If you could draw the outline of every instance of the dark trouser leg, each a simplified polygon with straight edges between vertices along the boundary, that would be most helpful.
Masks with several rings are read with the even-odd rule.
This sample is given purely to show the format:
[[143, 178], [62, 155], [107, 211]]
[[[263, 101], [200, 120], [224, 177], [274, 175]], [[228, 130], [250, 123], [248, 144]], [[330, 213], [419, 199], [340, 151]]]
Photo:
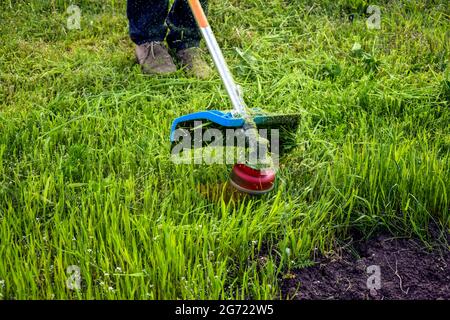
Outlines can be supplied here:
[[[176, 0], [170, 11], [167, 21], [170, 31], [167, 40], [170, 47], [175, 50], [181, 50], [192, 47], [198, 47], [201, 39], [201, 35], [188, 3], [187, 0]], [[201, 0], [202, 7], [207, 13], [208, 5], [208, 0]]]
[[127, 0], [127, 14], [129, 21], [129, 31], [132, 41], [139, 45], [151, 41], [162, 41], [165, 39], [167, 32], [167, 27], [165, 24], [168, 10], [169, 0]]

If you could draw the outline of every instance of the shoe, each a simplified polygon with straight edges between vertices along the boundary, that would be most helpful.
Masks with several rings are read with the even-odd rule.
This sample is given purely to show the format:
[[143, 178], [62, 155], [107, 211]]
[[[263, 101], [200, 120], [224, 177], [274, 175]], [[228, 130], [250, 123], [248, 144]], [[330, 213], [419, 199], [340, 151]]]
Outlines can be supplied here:
[[212, 72], [211, 68], [209, 66], [206, 61], [202, 58], [201, 49], [194, 47], [182, 50], [181, 50], [176, 53], [176, 57], [187, 72], [187, 73], [200, 79], [207, 79], [211, 76]]
[[175, 72], [177, 70], [176, 66], [165, 45], [159, 42], [148, 42], [141, 45], [136, 45], [136, 56], [138, 63], [142, 66], [143, 73], [148, 74], [167, 74]]

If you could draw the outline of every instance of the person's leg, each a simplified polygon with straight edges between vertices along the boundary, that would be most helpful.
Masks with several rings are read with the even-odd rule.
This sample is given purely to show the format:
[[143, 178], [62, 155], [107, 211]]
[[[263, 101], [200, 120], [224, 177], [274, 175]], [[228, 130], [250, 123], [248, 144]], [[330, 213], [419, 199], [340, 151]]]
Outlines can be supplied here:
[[[178, 51], [194, 47], [198, 47], [201, 39], [201, 35], [187, 0], [176, 0], [170, 11], [167, 21], [170, 30], [167, 38], [167, 42], [170, 48]], [[206, 13], [208, 9], [208, 0], [201, 0], [202, 6]]]
[[127, 15], [129, 22], [129, 31], [131, 40], [138, 45], [154, 41], [163, 42], [167, 33], [167, 27], [165, 23], [168, 11], [169, 0], [127, 0]]
[[[202, 57], [199, 47], [201, 36], [200, 31], [187, 1], [188, 0], [175, 0], [174, 4], [171, 9], [167, 21], [170, 30], [166, 40], [170, 48], [176, 51], [176, 56], [178, 60], [188, 73], [199, 78], [205, 79], [210, 77], [211, 73], [211, 69]], [[208, 0], [200, 0], [203, 8], [207, 13], [208, 5]]]
[[165, 23], [168, 11], [169, 0], [127, 0], [127, 14], [129, 21], [129, 31], [131, 39], [137, 45], [135, 50], [137, 61], [141, 66], [144, 73], [153, 74], [164, 74], [171, 73], [176, 71], [176, 66], [166, 47], [163, 43], [167, 33], [167, 27]]

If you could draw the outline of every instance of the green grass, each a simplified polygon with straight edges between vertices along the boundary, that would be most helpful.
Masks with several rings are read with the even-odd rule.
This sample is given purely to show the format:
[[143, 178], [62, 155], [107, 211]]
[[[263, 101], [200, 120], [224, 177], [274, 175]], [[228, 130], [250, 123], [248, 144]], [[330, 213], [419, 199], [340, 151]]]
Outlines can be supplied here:
[[[231, 108], [217, 75], [208, 82], [187, 78], [182, 71], [172, 76], [155, 78], [142, 75], [133, 58], [133, 46], [128, 37], [124, 1], [79, 0], [82, 14], [81, 30], [66, 30], [68, 1], [3, 1], [0, 5], [0, 299], [63, 299], [70, 298], [145, 299], [278, 298], [281, 294], [279, 280], [289, 269], [310, 265], [313, 251], [327, 254], [355, 228], [367, 236], [383, 229], [399, 236], [418, 236], [425, 242], [431, 242], [429, 227], [438, 226], [443, 241], [450, 227], [450, 74], [449, 69], [450, 11], [448, 1], [352, 1], [212, 0], [210, 16], [214, 30], [238, 82], [244, 86], [248, 105], [274, 112], [299, 112], [303, 117], [292, 153], [283, 158], [277, 190], [266, 196], [229, 202], [221, 191], [214, 197], [205, 197], [199, 185], [213, 185], [226, 181], [230, 167], [175, 165], [170, 160], [169, 130], [172, 119], [187, 113], [211, 108], [224, 109]], [[367, 4], [378, 4], [382, 10], [381, 30], [369, 30], [365, 25]], [[73, 292], [66, 287], [67, 268], [74, 264], [81, 268], [82, 290]], [[362, 49], [351, 51], [357, 42]], [[347, 17], [354, 13], [352, 24]]]

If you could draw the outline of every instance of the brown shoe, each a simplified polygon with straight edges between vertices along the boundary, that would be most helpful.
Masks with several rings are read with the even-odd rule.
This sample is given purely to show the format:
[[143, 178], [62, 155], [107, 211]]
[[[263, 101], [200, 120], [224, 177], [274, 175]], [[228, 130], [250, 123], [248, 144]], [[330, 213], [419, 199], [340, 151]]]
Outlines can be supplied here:
[[179, 61], [189, 74], [201, 79], [206, 79], [210, 77], [212, 73], [211, 69], [204, 59], [202, 57], [201, 50], [198, 48], [193, 47], [193, 48], [184, 49], [177, 52], [176, 55]]
[[136, 46], [136, 57], [138, 62], [141, 66], [144, 73], [149, 74], [166, 74], [174, 72], [177, 70], [176, 66], [166, 47], [162, 43], [158, 42], [150, 42], [140, 45]]

